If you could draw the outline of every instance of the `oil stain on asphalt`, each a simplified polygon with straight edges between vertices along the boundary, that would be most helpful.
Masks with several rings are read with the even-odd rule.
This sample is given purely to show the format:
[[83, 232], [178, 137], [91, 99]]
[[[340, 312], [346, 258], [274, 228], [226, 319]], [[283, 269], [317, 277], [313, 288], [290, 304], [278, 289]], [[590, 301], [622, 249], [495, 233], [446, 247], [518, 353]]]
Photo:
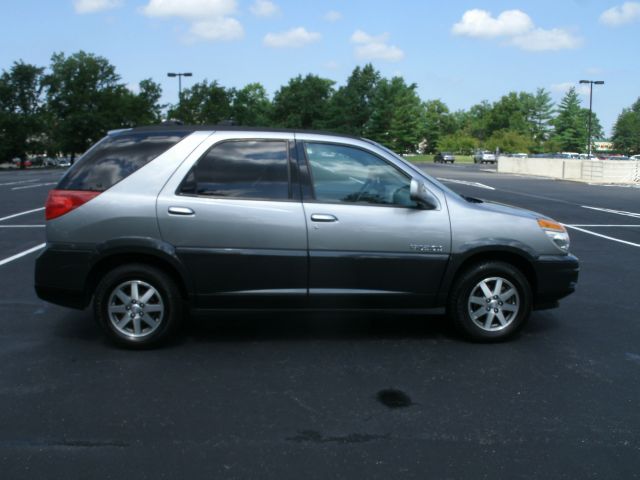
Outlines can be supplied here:
[[377, 400], [381, 403], [387, 407], [392, 409], [408, 407], [414, 405], [410, 397], [405, 393], [400, 390], [394, 389], [385, 389], [378, 392], [376, 396]]

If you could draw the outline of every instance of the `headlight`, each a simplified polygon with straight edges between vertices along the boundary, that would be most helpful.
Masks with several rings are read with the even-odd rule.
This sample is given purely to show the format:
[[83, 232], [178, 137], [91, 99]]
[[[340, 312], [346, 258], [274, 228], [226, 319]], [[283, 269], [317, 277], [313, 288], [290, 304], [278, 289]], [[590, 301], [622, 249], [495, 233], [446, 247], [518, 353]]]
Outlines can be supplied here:
[[563, 252], [569, 252], [570, 238], [565, 228], [562, 224], [546, 219], [538, 219], [538, 224], [543, 230], [550, 240]]

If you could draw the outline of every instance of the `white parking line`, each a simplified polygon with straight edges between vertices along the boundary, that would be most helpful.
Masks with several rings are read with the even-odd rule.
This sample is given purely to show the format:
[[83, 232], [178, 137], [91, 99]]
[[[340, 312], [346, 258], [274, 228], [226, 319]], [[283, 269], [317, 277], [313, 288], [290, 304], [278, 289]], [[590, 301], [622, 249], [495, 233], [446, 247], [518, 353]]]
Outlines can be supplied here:
[[43, 224], [36, 224], [32, 225], [0, 225], [0, 228], [43, 228], [46, 226]]
[[640, 244], [623, 240], [594, 232], [589, 230], [572, 225], [563, 224], [565, 227], [586, 233], [595, 236], [616, 242], [640, 248]]
[[583, 204], [582, 208], [614, 214], [636, 218], [640, 218], [640, 213], [623, 211], [621, 210], [617, 210], [598, 207], [584, 206]]
[[29, 254], [37, 251], [45, 247], [47, 243], [43, 243], [41, 244], [24, 251], [7, 258], [0, 260], [0, 266], [2, 266], [13, 261], [25, 256]]
[[31, 185], [16, 187], [11, 188], [11, 190], [19, 190], [23, 189], [34, 188], [43, 186], [47, 186], [56, 184], [58, 182], [50, 182], [46, 183], [43, 183], [39, 184]]
[[35, 182], [41, 180], [39, 179], [29, 179], [31, 180], [13, 181], [15, 182], [0, 183], [0, 186], [16, 185], [18, 184]]
[[615, 224], [572, 224], [566, 226], [579, 227], [589, 227], [591, 228], [596, 227], [617, 228], [640, 228], [640, 225]]
[[495, 190], [495, 188], [487, 185], [482, 184], [477, 182], [473, 182], [461, 180], [442, 178], [438, 177], [438, 180], [446, 182], [459, 184], [481, 188], [491, 190]]
[[3, 221], [20, 216], [24, 215], [43, 210], [46, 208], [44, 207], [34, 209], [30, 210], [21, 212], [7, 216], [0, 218], [0, 222]]

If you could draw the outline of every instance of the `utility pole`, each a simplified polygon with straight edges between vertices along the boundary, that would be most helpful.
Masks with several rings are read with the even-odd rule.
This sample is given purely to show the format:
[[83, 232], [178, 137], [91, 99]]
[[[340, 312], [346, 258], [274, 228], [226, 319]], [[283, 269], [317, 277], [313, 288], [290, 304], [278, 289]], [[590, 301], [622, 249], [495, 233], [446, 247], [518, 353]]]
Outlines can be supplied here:
[[181, 84], [182, 77], [191, 77], [193, 73], [189, 72], [180, 72], [178, 73], [171, 72], [167, 73], [168, 78], [169, 77], [178, 77], [179, 85], [179, 107], [181, 103], [181, 93], [182, 89]]
[[606, 82], [602, 81], [580, 80], [579, 84], [589, 84], [590, 86], [589, 114], [588, 125], [588, 158], [592, 158], [592, 140], [591, 142], [592, 134], [592, 114], [593, 92], [593, 85], [602, 85]]

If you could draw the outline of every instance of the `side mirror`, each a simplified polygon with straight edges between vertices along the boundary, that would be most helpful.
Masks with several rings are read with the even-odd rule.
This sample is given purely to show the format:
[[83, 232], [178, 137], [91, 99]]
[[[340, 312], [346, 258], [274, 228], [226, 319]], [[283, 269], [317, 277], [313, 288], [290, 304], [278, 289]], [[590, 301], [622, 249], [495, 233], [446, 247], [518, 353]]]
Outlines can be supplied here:
[[438, 209], [439, 205], [437, 198], [430, 193], [423, 182], [412, 178], [410, 186], [410, 196], [411, 200], [417, 202], [420, 207], [427, 209], [433, 210]]

